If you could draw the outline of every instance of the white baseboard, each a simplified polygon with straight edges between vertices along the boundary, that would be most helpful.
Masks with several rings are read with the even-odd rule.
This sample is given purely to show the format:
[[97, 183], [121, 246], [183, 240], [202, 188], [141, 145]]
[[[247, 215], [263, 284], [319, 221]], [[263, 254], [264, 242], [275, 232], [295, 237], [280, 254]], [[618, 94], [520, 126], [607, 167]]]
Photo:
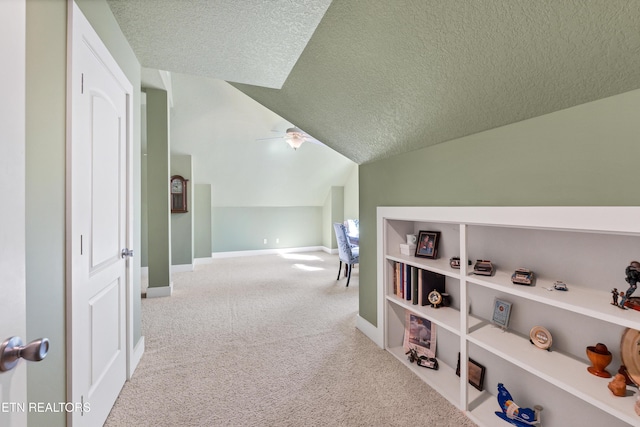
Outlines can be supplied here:
[[132, 379], [131, 378], [143, 356], [145, 349], [145, 340], [143, 335], [133, 349], [133, 353], [130, 360], [129, 367], [128, 379]]
[[212, 258], [215, 259], [261, 255], [278, 254], [288, 253], [305, 252], [321, 251], [325, 248], [321, 246], [313, 246], [311, 247], [285, 248], [279, 249], [252, 250], [240, 251], [218, 252], [212, 253]]
[[[200, 264], [207, 264], [212, 262], [212, 258], [199, 258], [195, 259], [193, 264], [175, 265], [170, 266], [171, 273], [180, 272], [185, 272], [194, 271], [195, 267], [193, 266]], [[141, 277], [148, 277], [148, 267], [141, 267]]]
[[149, 286], [146, 290], [146, 296], [147, 298], [151, 298], [171, 296], [172, 293], [173, 283], [172, 281], [169, 286], [153, 287]]
[[358, 329], [374, 342], [377, 345], [381, 348], [384, 348], [384, 341], [382, 332], [382, 328], [379, 328], [373, 325], [358, 314], [356, 322], [356, 328]]
[[194, 271], [194, 264], [185, 264], [181, 265], [171, 265], [170, 268], [171, 273], [186, 272], [190, 272]]
[[338, 250], [337, 248], [333, 249], [328, 248], [324, 246], [323, 245], [322, 250], [325, 252], [331, 254], [338, 254]]

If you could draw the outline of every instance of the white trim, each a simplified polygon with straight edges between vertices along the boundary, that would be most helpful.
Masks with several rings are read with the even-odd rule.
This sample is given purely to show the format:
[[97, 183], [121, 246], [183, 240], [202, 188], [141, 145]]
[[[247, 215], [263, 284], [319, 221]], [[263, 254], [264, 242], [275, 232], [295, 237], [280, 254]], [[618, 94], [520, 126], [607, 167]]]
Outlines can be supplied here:
[[133, 374], [139, 363], [140, 362], [145, 350], [145, 338], [143, 335], [133, 349], [130, 359], [129, 367], [129, 371], [127, 374], [127, 380], [131, 380]]
[[329, 254], [338, 254], [338, 250], [337, 248], [331, 249], [323, 246], [322, 249], [325, 252]]
[[195, 258], [194, 261], [194, 265], [209, 264], [211, 264], [213, 260], [211, 257], [208, 257], [204, 258]]
[[148, 267], [148, 266], [144, 267], [141, 267], [141, 276], [144, 277], [148, 277], [148, 272], [149, 274]]
[[321, 251], [325, 249], [324, 247], [320, 246], [313, 246], [309, 247], [290, 248], [276, 249], [254, 250], [238, 251], [220, 252], [216, 252], [212, 253], [212, 259], [231, 258], [235, 257], [254, 256], [258, 255], [281, 254], [285, 253], [306, 252]]
[[171, 296], [173, 287], [173, 282], [171, 282], [170, 285], [166, 286], [154, 287], [148, 287], [146, 291], [146, 297], [149, 298], [153, 298]]
[[170, 269], [171, 273], [186, 272], [190, 272], [194, 271], [194, 264], [184, 264], [180, 265], [171, 265]]
[[373, 325], [365, 319], [358, 314], [356, 321], [356, 328], [358, 329], [378, 346], [383, 349], [384, 347], [383, 343], [382, 328], [377, 327]]

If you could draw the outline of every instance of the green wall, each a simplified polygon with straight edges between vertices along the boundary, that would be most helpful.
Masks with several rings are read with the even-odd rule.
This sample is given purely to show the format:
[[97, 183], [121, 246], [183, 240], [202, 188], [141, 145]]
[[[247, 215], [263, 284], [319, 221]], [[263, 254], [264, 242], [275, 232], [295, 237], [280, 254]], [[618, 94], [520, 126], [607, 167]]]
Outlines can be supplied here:
[[[318, 246], [322, 245], [322, 207], [212, 207], [212, 252], [219, 252], [256, 250]], [[266, 237], [267, 244], [262, 243]], [[278, 238], [280, 243], [275, 243]]]
[[323, 230], [322, 228], [323, 241], [322, 246], [329, 249], [337, 249], [337, 243], [333, 226], [333, 223], [338, 222], [343, 222], [345, 218], [344, 215], [345, 210], [344, 208], [345, 204], [344, 197], [345, 189], [341, 186], [332, 186], [323, 206]]
[[167, 92], [159, 89], [145, 89], [147, 104], [146, 114], [147, 154], [146, 172], [147, 170], [146, 193], [148, 229], [147, 239], [147, 255], [149, 271], [148, 275], [149, 287], [170, 287], [171, 243], [170, 226], [169, 185], [170, 175], [169, 108]]
[[[26, 44], [26, 279], [27, 336], [22, 338], [27, 342], [40, 337], [48, 337], [52, 346], [47, 358], [40, 363], [27, 363], [27, 399], [31, 402], [66, 402], [65, 255], [65, 167], [66, 145], [66, 32], [67, 6], [64, 0], [45, 2], [26, 2], [27, 27]], [[62, 414], [28, 413], [28, 425], [64, 426], [66, 417]]]
[[640, 133], [640, 90], [619, 95], [451, 141], [431, 147], [360, 166], [360, 218], [361, 222], [360, 253], [360, 315], [376, 326], [376, 206], [411, 206], [416, 205], [437, 206], [618, 205], [640, 205], [640, 195], [638, 191], [640, 148], [638, 141]]
[[359, 169], [358, 165], [354, 165], [353, 171], [348, 178], [344, 186], [344, 219], [359, 219]]
[[212, 210], [211, 199], [211, 184], [193, 184], [193, 192], [196, 203], [193, 210], [194, 212], [194, 258], [211, 258], [212, 254], [212, 228], [211, 214]]

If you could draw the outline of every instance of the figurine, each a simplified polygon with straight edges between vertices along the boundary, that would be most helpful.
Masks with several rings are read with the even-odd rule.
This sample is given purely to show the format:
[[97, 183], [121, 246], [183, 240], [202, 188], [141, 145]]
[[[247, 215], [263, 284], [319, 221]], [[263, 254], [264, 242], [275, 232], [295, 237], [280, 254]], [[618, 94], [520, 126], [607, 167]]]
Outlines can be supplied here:
[[512, 274], [511, 279], [512, 283], [516, 284], [529, 285], [533, 285], [534, 273], [530, 270], [523, 268], [519, 268]]
[[626, 380], [623, 374], [617, 373], [614, 378], [608, 385], [608, 387], [615, 396], [622, 397], [626, 396]]
[[611, 291], [612, 295], [612, 300], [611, 304], [617, 306], [618, 304], [618, 292], [617, 288], [613, 288]]
[[568, 291], [568, 288], [566, 284], [562, 281], [558, 281], [555, 281], [553, 287], [555, 290], [564, 291]]
[[619, 293], [622, 297], [618, 306], [623, 309], [625, 309], [625, 304], [628, 299], [636, 291], [638, 282], [640, 282], [640, 262], [636, 261], [632, 261], [629, 266], [627, 266], [625, 270], [626, 276], [625, 280], [629, 283], [629, 289], [624, 293]]
[[495, 414], [499, 417], [508, 422], [519, 427], [524, 427], [534, 425], [540, 425], [540, 412], [543, 408], [536, 405], [535, 410], [530, 408], [520, 408], [514, 403], [511, 395], [501, 382], [498, 385], [498, 394], [497, 398], [502, 412], [495, 411]]
[[480, 275], [491, 276], [493, 275], [494, 271], [494, 267], [491, 262], [490, 260], [477, 260], [474, 266], [474, 274]]
[[418, 355], [416, 348], [411, 348], [404, 354], [408, 355], [408, 360], [412, 363], [415, 361], [417, 364], [419, 366], [435, 370], [439, 368], [437, 359], [428, 357], [423, 355]]

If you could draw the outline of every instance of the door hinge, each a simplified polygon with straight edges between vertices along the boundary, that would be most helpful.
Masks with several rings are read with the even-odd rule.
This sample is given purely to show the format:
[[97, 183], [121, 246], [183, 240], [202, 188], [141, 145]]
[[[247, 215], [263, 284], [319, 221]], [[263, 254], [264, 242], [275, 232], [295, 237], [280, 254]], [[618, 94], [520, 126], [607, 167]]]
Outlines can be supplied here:
[[84, 73], [82, 73], [81, 76], [81, 94], [85, 93], [84, 92]]

